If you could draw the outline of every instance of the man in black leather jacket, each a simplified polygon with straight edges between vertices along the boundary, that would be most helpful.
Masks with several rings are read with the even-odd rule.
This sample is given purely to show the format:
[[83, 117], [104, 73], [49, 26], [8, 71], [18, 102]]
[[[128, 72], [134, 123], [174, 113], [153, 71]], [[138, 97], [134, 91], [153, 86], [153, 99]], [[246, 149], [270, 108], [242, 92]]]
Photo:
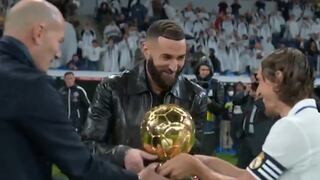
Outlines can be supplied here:
[[[109, 154], [114, 156], [114, 162], [132, 171], [137, 172], [143, 168], [146, 157], [142, 150], [136, 150], [142, 148], [140, 133], [140, 124], [142, 121], [145, 113], [153, 107], [162, 104], [166, 104], [173, 103], [183, 107], [190, 112], [196, 124], [198, 141], [199, 140], [203, 122], [206, 118], [207, 104], [206, 94], [202, 88], [185, 78], [180, 74], [185, 63], [186, 49], [186, 42], [183, 30], [175, 23], [169, 20], [161, 20], [153, 23], [149, 28], [147, 34], [147, 38], [143, 49], [146, 60], [131, 70], [125, 72], [118, 76], [113, 76], [106, 79], [97, 87], [96, 93], [91, 105], [91, 112], [89, 112], [87, 124], [84, 130], [84, 136], [95, 143], [95, 149], [97, 154]], [[194, 148], [199, 148], [201, 144], [197, 144]], [[200, 153], [199, 150], [195, 153]], [[123, 157], [126, 153], [126, 158]]]

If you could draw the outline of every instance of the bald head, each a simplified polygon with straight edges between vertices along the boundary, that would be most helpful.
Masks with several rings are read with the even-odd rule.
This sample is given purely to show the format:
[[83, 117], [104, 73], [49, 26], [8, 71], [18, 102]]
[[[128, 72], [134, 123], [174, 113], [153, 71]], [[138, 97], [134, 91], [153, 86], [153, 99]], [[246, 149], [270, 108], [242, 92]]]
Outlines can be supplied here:
[[62, 15], [58, 9], [53, 5], [46, 1], [42, 0], [20, 0], [15, 6], [11, 8], [6, 18], [4, 34], [11, 34], [11, 32], [15, 31], [24, 32], [31, 28], [35, 24], [44, 24], [49, 25], [53, 23], [58, 22], [64, 21]]
[[46, 71], [49, 67], [51, 62], [55, 57], [59, 58], [61, 54], [60, 45], [64, 38], [64, 20], [62, 15], [58, 9], [55, 6], [44, 0], [21, 0], [10, 10], [6, 18], [5, 24], [4, 35], [13, 37], [21, 42], [25, 45], [32, 57], [33, 62], [38, 69], [42, 71]]

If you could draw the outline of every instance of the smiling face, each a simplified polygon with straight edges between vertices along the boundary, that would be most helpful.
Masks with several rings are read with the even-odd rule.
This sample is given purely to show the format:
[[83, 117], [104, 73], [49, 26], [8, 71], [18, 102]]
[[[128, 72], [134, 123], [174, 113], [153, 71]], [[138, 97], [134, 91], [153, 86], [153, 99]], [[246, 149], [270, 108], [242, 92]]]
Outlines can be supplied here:
[[152, 39], [147, 41], [145, 45], [144, 49], [147, 59], [147, 70], [153, 83], [154, 83], [159, 87], [164, 90], [166, 90], [172, 86], [176, 82], [177, 78], [181, 72], [183, 67], [185, 63], [186, 49], [186, 43], [185, 39], [176, 41], [177, 40], [172, 40], [164, 37], [160, 37], [157, 39]]
[[278, 105], [280, 101], [275, 91], [274, 91], [276, 84], [271, 82], [271, 81], [263, 77], [261, 67], [260, 67], [257, 74], [257, 79], [259, 83], [257, 90], [257, 92], [262, 98], [265, 105], [265, 113], [270, 116], [278, 115], [279, 114], [278, 109]]

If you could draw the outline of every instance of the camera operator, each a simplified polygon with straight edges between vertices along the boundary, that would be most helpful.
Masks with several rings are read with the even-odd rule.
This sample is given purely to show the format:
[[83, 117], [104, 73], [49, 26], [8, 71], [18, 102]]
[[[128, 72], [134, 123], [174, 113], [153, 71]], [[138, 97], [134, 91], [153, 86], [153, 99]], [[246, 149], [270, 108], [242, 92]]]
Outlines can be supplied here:
[[219, 128], [220, 120], [219, 116], [223, 110], [224, 90], [223, 85], [216, 79], [212, 78], [214, 72], [209, 60], [207, 58], [203, 57], [196, 67], [195, 70], [196, 79], [192, 80], [205, 89], [208, 97], [208, 107], [207, 118], [204, 125], [203, 132], [202, 153], [206, 155], [213, 155], [215, 147], [219, 144]]

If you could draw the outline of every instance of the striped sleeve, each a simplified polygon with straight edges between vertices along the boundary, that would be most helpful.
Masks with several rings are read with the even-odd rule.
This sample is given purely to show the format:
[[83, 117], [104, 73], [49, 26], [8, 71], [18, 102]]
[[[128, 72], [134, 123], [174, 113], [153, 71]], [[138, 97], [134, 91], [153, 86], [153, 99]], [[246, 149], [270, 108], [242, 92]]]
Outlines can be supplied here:
[[273, 158], [271, 156], [264, 152], [261, 152], [250, 164], [247, 168], [247, 171], [252, 175], [258, 180], [277, 180], [287, 169]]

